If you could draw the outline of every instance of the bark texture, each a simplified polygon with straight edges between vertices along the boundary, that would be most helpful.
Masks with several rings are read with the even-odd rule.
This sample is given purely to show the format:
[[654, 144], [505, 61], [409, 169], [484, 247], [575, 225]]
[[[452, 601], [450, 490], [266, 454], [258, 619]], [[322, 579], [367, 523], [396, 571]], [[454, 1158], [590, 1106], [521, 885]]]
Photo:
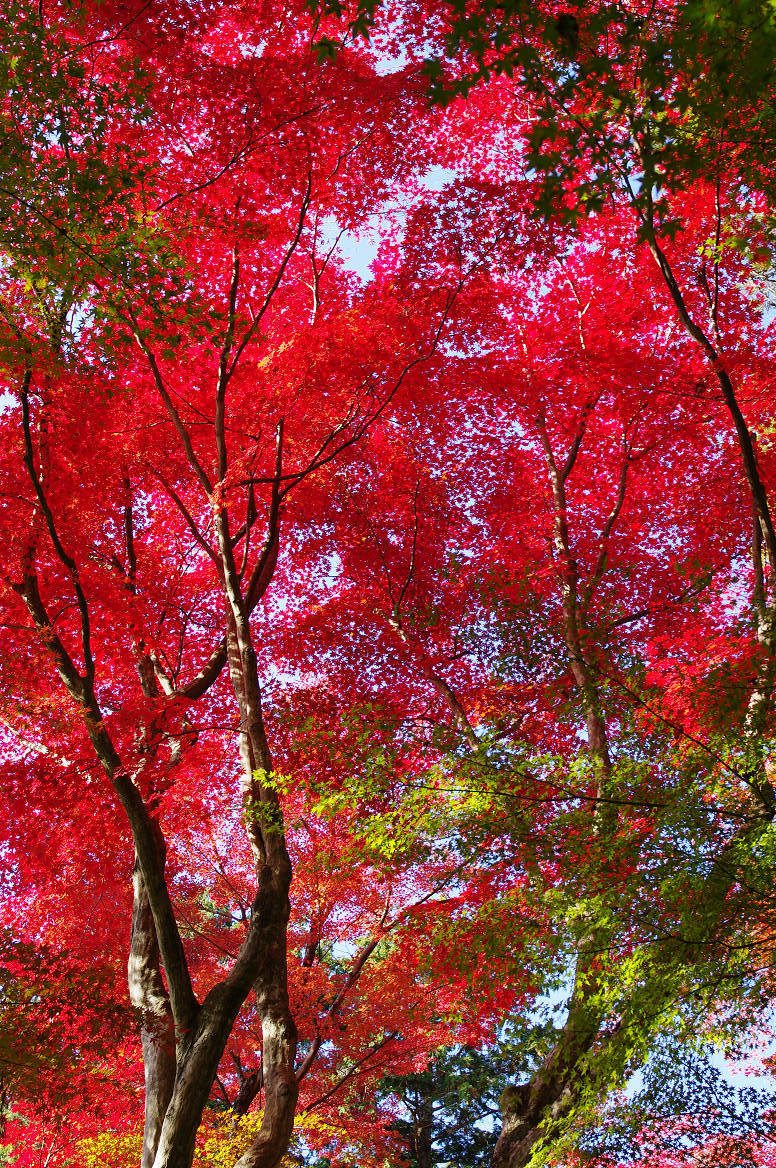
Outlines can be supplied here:
[[144, 1066], [145, 1092], [145, 1114], [141, 1168], [152, 1168], [166, 1111], [172, 1094], [175, 1077], [175, 1031], [169, 999], [161, 977], [159, 949], [148, 897], [137, 862], [133, 874], [133, 912], [128, 974], [130, 1000], [139, 1017]]

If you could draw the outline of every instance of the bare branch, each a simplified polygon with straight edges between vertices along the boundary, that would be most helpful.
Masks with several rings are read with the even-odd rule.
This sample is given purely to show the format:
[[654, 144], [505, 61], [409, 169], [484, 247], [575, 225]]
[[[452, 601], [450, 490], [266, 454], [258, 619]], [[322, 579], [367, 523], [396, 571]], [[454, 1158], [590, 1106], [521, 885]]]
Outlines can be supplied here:
[[261, 306], [237, 347], [233, 360], [226, 374], [227, 383], [231, 377], [244, 350], [256, 332], [260, 323], [281, 283], [287, 267], [300, 241], [311, 199], [312, 189], [312, 170], [310, 169], [294, 235], [283, 257], [273, 280]]
[[604, 525], [599, 538], [599, 553], [593, 570], [587, 584], [583, 589], [580, 601], [580, 608], [582, 615], [586, 616], [593, 595], [603, 575], [606, 565], [608, 540], [624, 504], [626, 490], [627, 474], [630, 463], [630, 457], [627, 453], [620, 471], [617, 491], [614, 504]]
[[194, 451], [191, 438], [169, 394], [158, 366], [155, 356], [147, 342], [134, 315], [130, 313], [135, 339], [146, 357], [158, 392], [183, 446], [187, 460], [207, 496], [210, 497], [212, 493], [212, 484]]
[[217, 554], [205, 539], [184, 502], [160, 470], [154, 468], [152, 472], [160, 481], [168, 495], [182, 515], [196, 542], [220, 570], [220, 562]]
[[80, 616], [82, 649], [85, 673], [84, 681], [87, 689], [91, 689], [94, 679], [95, 668], [91, 647], [91, 637], [90, 622], [87, 604], [81, 585], [77, 565], [71, 556], [65, 551], [58, 534], [52, 512], [45, 496], [40, 478], [35, 467], [31, 433], [29, 405], [29, 390], [32, 379], [32, 372], [29, 368], [25, 371], [20, 392], [24, 441], [24, 461], [57, 556], [68, 571], [76, 598]]
[[[236, 307], [240, 273], [239, 245], [235, 243], [232, 255], [232, 277], [229, 292], [227, 314], [227, 326], [224, 340], [219, 359], [214, 426], [218, 465], [218, 477], [221, 482], [225, 479], [227, 468], [227, 455], [224, 424], [226, 387], [230, 376], [228, 372], [228, 362], [234, 338], [236, 321]], [[236, 211], [239, 211], [240, 200], [238, 198]]]

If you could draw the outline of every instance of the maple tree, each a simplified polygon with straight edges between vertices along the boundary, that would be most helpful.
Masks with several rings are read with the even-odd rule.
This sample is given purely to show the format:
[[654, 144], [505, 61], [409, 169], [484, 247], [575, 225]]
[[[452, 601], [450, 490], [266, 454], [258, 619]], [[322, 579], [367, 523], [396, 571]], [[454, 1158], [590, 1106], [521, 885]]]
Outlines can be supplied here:
[[[321, 239], [327, 214], [357, 222], [414, 164], [396, 123], [402, 108], [418, 98], [355, 63], [338, 84], [317, 68], [304, 23], [295, 46], [275, 20], [265, 31], [279, 43], [274, 54], [233, 43], [228, 13], [181, 11], [156, 24], [144, 9], [128, 22], [105, 9], [37, 30], [30, 59], [37, 68], [44, 46], [54, 57], [54, 83], [44, 91], [36, 151], [66, 206], [35, 203], [12, 165], [10, 200], [38, 231], [50, 223], [51, 236], [30, 260], [13, 254], [7, 272], [7, 384], [19, 402], [4, 415], [10, 433], [7, 488], [27, 516], [8, 505], [6, 520], [18, 560], [8, 573], [9, 731], [36, 752], [42, 797], [64, 769], [85, 776], [53, 797], [65, 822], [86, 790], [95, 827], [107, 816], [119, 855], [124, 847], [99, 770], [109, 782], [131, 828], [135, 860], [129, 995], [142, 1023], [146, 1086], [144, 1164], [191, 1163], [197, 1128], [237, 1013], [252, 988], [262, 1028], [264, 1121], [241, 1164], [277, 1163], [288, 1145], [297, 1091], [294, 1063], [297, 1035], [288, 1002], [286, 936], [290, 871], [272, 755], [264, 727], [255, 643], [249, 620], [276, 571], [281, 513], [295, 488], [358, 441], [437, 343], [453, 290], [444, 285], [418, 321], [406, 310], [378, 318], [330, 264], [331, 246]], [[208, 781], [209, 727], [236, 725], [243, 760], [242, 809], [256, 874], [235, 959], [202, 991], [184, 945], [168, 877], [163, 805], [177, 772], [186, 776], [190, 801], [224, 800], [234, 816], [234, 794], [216, 796]], [[140, 114], [126, 123], [120, 111], [97, 126], [96, 174], [89, 148], [96, 140], [73, 118], [105, 107], [101, 79], [118, 55], [129, 55], [144, 74], [161, 69], [167, 85], [145, 90]], [[86, 172], [85, 191], [104, 182], [104, 142], [127, 143], [133, 158], [143, 159], [139, 176], [127, 175], [114, 222], [99, 206], [85, 225], [71, 205], [72, 176]], [[12, 124], [16, 92], [29, 81], [17, 60], [6, 95]], [[314, 120], [340, 95], [342, 126]], [[91, 898], [98, 896], [104, 856], [92, 855]], [[59, 268], [60, 236], [81, 283]], [[33, 767], [27, 750], [15, 763], [22, 786]], [[218, 685], [223, 675], [231, 678], [233, 715]], [[53, 679], [49, 699], [36, 692], [43, 670]], [[172, 369], [186, 370], [183, 405]], [[144, 574], [161, 587], [144, 603]], [[48, 742], [49, 727], [63, 724], [56, 751]], [[207, 393], [212, 434], [200, 428]], [[42, 926], [51, 911], [40, 897], [35, 909]], [[254, 394], [257, 381], [268, 386], [263, 410]], [[192, 711], [197, 700], [207, 708], [201, 728]], [[78, 416], [85, 409], [95, 426], [85, 433]], [[373, 352], [377, 329], [390, 347]], [[31, 231], [21, 230], [18, 249], [29, 247]], [[393, 175], [381, 179], [388, 149]], [[153, 453], [143, 434], [161, 439]]]
[[[564, 945], [584, 943], [576, 961], [578, 1010], [527, 1084], [503, 1100], [519, 1136], [516, 1163], [531, 1158], [551, 1106], [557, 1121], [586, 1102], [596, 1106], [609, 1078], [631, 1065], [689, 978], [712, 976], [702, 956], [711, 935], [718, 938], [744, 840], [761, 838], [771, 818], [756, 806], [740, 832], [737, 787], [713, 795], [713, 811], [704, 807], [718, 781], [717, 748], [703, 755], [704, 742], [729, 732], [724, 723], [690, 723], [684, 698], [667, 710], [655, 690], [647, 698], [639, 655], [649, 653], [650, 627], [658, 620], [675, 646], [684, 638], [691, 657], [700, 652], [722, 617], [712, 603], [708, 624], [693, 632], [691, 614], [716, 572], [723, 581], [729, 564], [724, 541], [748, 539], [749, 509], [740, 495], [727, 501], [717, 488], [738, 478], [734, 447], [716, 442], [724, 418], [703, 393], [704, 366], [681, 339], [669, 307], [656, 297], [651, 321], [643, 309], [658, 288], [650, 259], [640, 254], [617, 286], [599, 290], [601, 279], [622, 271], [620, 222], [571, 255], [562, 251], [552, 280], [536, 271], [478, 289], [472, 300], [471, 337], [461, 351], [486, 351], [455, 363], [453, 379], [473, 386], [467, 401], [467, 510], [489, 518], [465, 556], [464, 576], [450, 592], [448, 565], [442, 563], [437, 585], [448, 594], [428, 592], [440, 503], [435, 497], [426, 521], [414, 477], [406, 473], [404, 546], [369, 529], [374, 497], [359, 508], [380, 556], [369, 575], [384, 597], [377, 605], [367, 597], [369, 562], [363, 562], [354, 596], [363, 620], [375, 609], [399, 629], [417, 673], [435, 686], [453, 728], [475, 752], [471, 765], [455, 762], [463, 788], [494, 800], [490, 895], [497, 870], [502, 901], [531, 873], [533, 889], [522, 914], [515, 898], [511, 910], [535, 928], [542, 900], [555, 910], [543, 928], [557, 934], [566, 915]], [[493, 670], [496, 636], [504, 661], [496, 689], [463, 672], [457, 645], [483, 641]], [[585, 685], [601, 710], [582, 705], [591, 738], [599, 734], [597, 765], [579, 757], [567, 698]], [[503, 625], [483, 635], [483, 613], [460, 611], [477, 602], [478, 581], [489, 580], [487, 604]], [[677, 761], [671, 739], [684, 725], [701, 750], [691, 760]], [[685, 484], [705, 482], [701, 496], [718, 502], [700, 514]], [[642, 743], [632, 708], [642, 704], [653, 734]], [[498, 731], [494, 742], [472, 733], [470, 716]], [[533, 312], [527, 284], [550, 289]], [[740, 690], [723, 713], [729, 724], [740, 716]], [[473, 880], [467, 893], [472, 909], [481, 893]], [[512, 941], [514, 961], [523, 957], [519, 933]], [[692, 550], [686, 565], [676, 558], [680, 547]], [[551, 888], [560, 878], [570, 901]], [[709, 872], [707, 857], [723, 851]], [[573, 549], [573, 573], [563, 571]], [[474, 385], [484, 412], [477, 417]], [[539, 815], [543, 802], [558, 813]], [[671, 536], [656, 542], [655, 527]]]
[[[538, 174], [535, 205], [567, 222], [583, 211], [602, 210], [607, 199], [630, 207], [634, 219], [620, 239], [645, 240], [664, 282], [651, 295], [668, 295], [680, 323], [707, 361], [734, 425], [755, 514], [752, 556], [754, 621], [760, 648], [748, 707], [738, 707], [743, 723], [741, 776], [755, 796], [749, 818], [723, 847], [704, 896], [711, 923], [734, 883], [731, 858], [747, 838], [760, 839], [772, 816], [772, 794], [765, 770], [762, 741], [770, 709], [773, 663], [772, 608], [762, 568], [762, 545], [770, 540], [771, 518], [760, 454], [755, 453], [752, 432], [771, 423], [753, 421], [761, 388], [751, 395], [759, 361], [741, 353], [740, 338], [758, 324], [759, 304], [744, 304], [737, 323], [728, 314], [753, 263], [768, 264], [769, 203], [752, 194], [752, 186], [769, 196], [769, 121], [772, 104], [771, 14], [755, 5], [710, 11], [702, 5], [669, 5], [644, 12], [635, 4], [558, 12], [519, 5], [450, 6], [419, 54], [442, 42], [449, 61], [433, 70], [443, 97], [465, 92], [479, 79], [518, 74], [518, 83], [492, 82], [493, 97], [474, 94], [475, 111], [456, 110], [464, 125], [466, 164], [503, 176], [505, 134], [514, 145], [513, 175], [527, 162]], [[549, 1114], [574, 1105], [581, 1064], [603, 1021], [590, 1006], [601, 988], [587, 976], [581, 949], [576, 968], [583, 973], [578, 1018], [573, 1007], [564, 1033], [542, 1072], [508, 1099], [501, 1154], [508, 1163], [523, 1163]], [[588, 726], [588, 742], [606, 777], [611, 753], [601, 692], [579, 632], [578, 562], [567, 528], [566, 481], [578, 453], [576, 438], [562, 470], [545, 433], [539, 433], [548, 463], [556, 512], [555, 547], [570, 569], [563, 586], [567, 649]], [[495, 152], [482, 145], [482, 110], [494, 128]], [[742, 393], [748, 398], [749, 419], [741, 407]], [[583, 612], [588, 602], [586, 583], [581, 592]], [[696, 960], [684, 949], [682, 965]], [[373, 15], [376, 6], [365, 6], [361, 14]], [[731, 37], [739, 55], [731, 57]]]
[[[520, 1081], [505, 1089], [493, 1164], [514, 1167], [561, 1154], [596, 1126], [600, 1106], [670, 1033], [746, 1034], [769, 1000], [771, 825], [774, 803], [768, 759], [774, 667], [771, 331], [756, 289], [770, 248], [767, 172], [756, 183], [748, 143], [768, 138], [765, 113], [739, 142], [697, 143], [734, 115], [708, 103], [707, 73], [650, 62], [638, 84], [624, 87], [645, 26], [625, 21], [611, 71], [577, 77], [568, 58], [612, 34], [610, 11], [559, 28], [557, 12], [533, 7], [525, 50], [574, 106], [565, 125], [555, 106], [538, 112], [555, 137], [535, 133], [536, 89], [469, 42], [480, 85], [450, 62], [460, 99], [431, 110], [417, 61], [428, 50], [427, 7], [410, 5], [335, 55], [341, 10], [181, 4], [16, 7], [3, 83], [3, 210], [2, 694], [9, 1014], [23, 988], [53, 1005], [55, 1048], [42, 1064], [35, 1009], [18, 1046], [30, 1075], [12, 1072], [7, 1133], [19, 1163], [162, 1164], [400, 1163], [411, 1092], [420, 1111], [406, 1154], [431, 1163], [428, 1109], [457, 1052], [501, 1093], [503, 1027], [522, 1034]], [[611, 95], [602, 78], [643, 104], [629, 137], [600, 115]], [[348, 270], [339, 242], [372, 232], [378, 241], [367, 281]], [[612, 184], [623, 157], [642, 159], [649, 139], [661, 180]], [[535, 1012], [563, 987], [566, 1020], [537, 1028]], [[692, 90], [685, 134], [663, 136], [670, 112]], [[471, 29], [443, 23], [430, 29], [461, 49]], [[120, 988], [131, 920], [130, 1022]], [[695, 60], [698, 26], [680, 23], [680, 48]], [[657, 112], [644, 96], [659, 74], [665, 91]], [[408, 64], [386, 69], [390, 47], [407, 49]], [[568, 129], [590, 108], [586, 133]]]

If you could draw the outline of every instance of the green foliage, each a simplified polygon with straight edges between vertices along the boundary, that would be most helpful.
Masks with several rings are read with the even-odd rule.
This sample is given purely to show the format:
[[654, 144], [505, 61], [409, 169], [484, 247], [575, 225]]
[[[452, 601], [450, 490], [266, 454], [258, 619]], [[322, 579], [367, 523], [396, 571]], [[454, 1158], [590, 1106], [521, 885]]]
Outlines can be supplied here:
[[472, 14], [453, 0], [456, 15], [444, 51], [456, 66], [439, 73], [431, 93], [444, 102], [494, 73], [517, 74], [533, 100], [533, 125], [527, 137], [526, 165], [537, 174], [540, 185], [538, 209], [570, 220], [601, 209], [608, 195], [626, 188], [646, 220], [656, 215], [662, 233], [677, 229], [666, 195], [699, 177], [713, 177], [732, 157], [742, 182], [770, 189], [773, 171], [762, 163], [774, 157], [776, 24], [772, 6], [762, 0], [731, 0], [721, 5], [688, 0], [673, 11], [655, 10], [648, 16], [626, 4], [603, 5], [591, 12], [582, 4], [571, 4], [558, 16], [544, 16], [533, 5], [481, 3]]
[[394, 1123], [412, 1168], [484, 1167], [489, 1164], [498, 1133], [500, 1114], [499, 1096], [504, 1082], [527, 1074], [546, 1043], [548, 1028], [541, 1025], [519, 1027], [506, 1025], [494, 1045], [480, 1048], [462, 1045], [440, 1050], [433, 1056], [426, 1070], [407, 1075], [387, 1077], [379, 1086], [379, 1095], [384, 1098], [396, 1098], [402, 1112]]
[[42, 21], [38, 7], [16, 0], [5, 14], [4, 55], [0, 67], [0, 282], [7, 305], [0, 346], [8, 348], [8, 362], [18, 363], [21, 351], [30, 354], [42, 334], [55, 354], [66, 355], [75, 338], [86, 329], [100, 328], [103, 358], [126, 338], [126, 304], [133, 301], [138, 334], [158, 341], [160, 357], [173, 357], [181, 332], [170, 326], [174, 318], [207, 332], [218, 325], [191, 299], [189, 274], [162, 216], [153, 210], [153, 169], [133, 141], [134, 133], [151, 120], [150, 81], [131, 57], [120, 56], [103, 71], [98, 45], [79, 39], [78, 6], [60, 26], [54, 17]]
[[[666, 196], [698, 178], [715, 178], [721, 169], [734, 170], [741, 185], [765, 191], [772, 205], [776, 202], [776, 14], [770, 0], [681, 0], [675, 8], [652, 6], [647, 15], [640, 7], [617, 1], [592, 7], [580, 0], [549, 10], [523, 0], [446, 0], [442, 10], [444, 34], [424, 66], [432, 100], [445, 105], [492, 76], [517, 77], [532, 103], [525, 143], [525, 165], [538, 181], [537, 212], [571, 222], [602, 210], [611, 196], [627, 190], [646, 224], [653, 221], [662, 234], [674, 234], [679, 226]], [[368, 37], [379, 5], [370, 0], [349, 13], [349, 34]], [[345, 7], [335, 0], [311, 1], [310, 8], [341, 20]]]
[[28, 291], [37, 296], [42, 310], [51, 314], [68, 309], [67, 301], [89, 277], [112, 272], [119, 254], [127, 254], [127, 237], [137, 217], [132, 198], [141, 163], [126, 144], [111, 140], [115, 123], [141, 124], [148, 117], [144, 97], [145, 82], [129, 61], [119, 65], [110, 79], [102, 79], [89, 50], [61, 27], [42, 23], [37, 8], [16, 0], [5, 14], [4, 57], [0, 69], [0, 117], [3, 131], [0, 142], [0, 247]]

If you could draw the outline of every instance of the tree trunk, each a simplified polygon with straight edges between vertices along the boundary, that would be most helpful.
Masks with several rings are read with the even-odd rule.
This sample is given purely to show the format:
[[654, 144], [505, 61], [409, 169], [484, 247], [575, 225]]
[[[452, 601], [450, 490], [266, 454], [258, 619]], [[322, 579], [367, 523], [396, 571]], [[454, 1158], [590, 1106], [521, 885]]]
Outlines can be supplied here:
[[286, 986], [286, 928], [289, 912], [290, 864], [279, 864], [273, 869], [266, 865], [260, 873], [260, 888], [253, 905], [250, 928], [231, 973], [208, 994], [200, 1009], [190, 1035], [179, 1035], [175, 1085], [164, 1119], [153, 1168], [190, 1168], [198, 1128], [228, 1039], [247, 992], [253, 982], [263, 1017], [265, 1107], [261, 1130], [252, 1147], [238, 1160], [239, 1168], [277, 1168], [286, 1151], [293, 1127], [297, 1090], [293, 1067], [296, 1050], [296, 1030], [289, 1010]]
[[141, 1168], [152, 1168], [165, 1114], [172, 1094], [175, 1075], [175, 1034], [169, 999], [161, 977], [158, 942], [146, 889], [136, 860], [133, 875], [133, 910], [128, 975], [129, 998], [139, 1017], [144, 1066], [145, 1092], [145, 1114]]
[[572, 1005], [568, 1019], [557, 1042], [540, 1067], [526, 1084], [507, 1087], [500, 1098], [503, 1122], [492, 1160], [492, 1168], [523, 1168], [530, 1163], [535, 1146], [548, 1132], [548, 1127], [565, 1116], [577, 1100], [584, 1058], [598, 1034], [601, 1022], [600, 1016], [591, 1011], [585, 1000], [588, 995], [583, 993], [580, 1005]]
[[419, 1168], [433, 1168], [432, 1152], [433, 1132], [433, 1113], [431, 1100], [424, 1096], [421, 1100], [415, 1116], [415, 1130], [413, 1134], [413, 1149]]

